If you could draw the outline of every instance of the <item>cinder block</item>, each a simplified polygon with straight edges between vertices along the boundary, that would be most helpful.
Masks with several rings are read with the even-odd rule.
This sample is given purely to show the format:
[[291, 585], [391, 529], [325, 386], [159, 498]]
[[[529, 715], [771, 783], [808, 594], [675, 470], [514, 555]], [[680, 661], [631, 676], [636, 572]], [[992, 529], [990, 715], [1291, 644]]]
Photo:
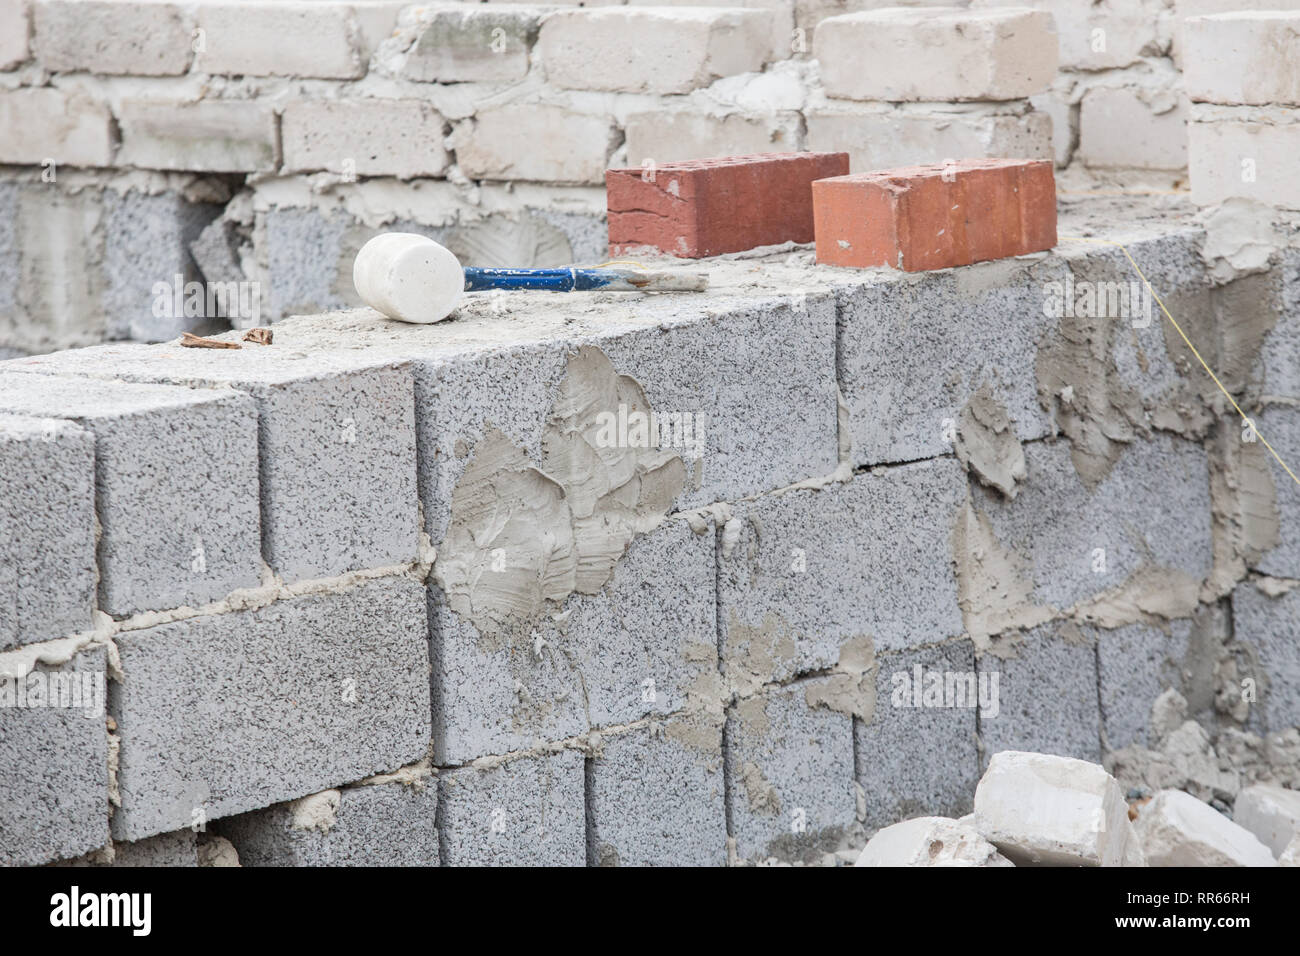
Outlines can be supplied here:
[[1237, 105], [1300, 105], [1300, 77], [1293, 68], [1300, 55], [1300, 11], [1273, 9], [1226, 13], [1184, 19], [1181, 36], [1185, 88], [1192, 101]]
[[[1273, 546], [1251, 563], [1252, 570], [1287, 579], [1300, 579], [1300, 510], [1300, 488], [1257, 438], [1255, 442], [1242, 442], [1240, 449], [1242, 456], [1237, 463], [1234, 485], [1247, 516], [1257, 518], [1264, 537], [1272, 540]], [[1262, 437], [1295, 472], [1300, 456], [1300, 411], [1286, 405], [1273, 405], [1265, 408], [1253, 416], [1254, 435]], [[1251, 436], [1252, 432], [1234, 415], [1224, 425], [1223, 440], [1233, 443]], [[1274, 520], [1277, 530], [1275, 535], [1266, 534]]]
[[724, 156], [738, 156], [769, 152], [788, 152], [799, 148], [801, 118], [799, 112], [789, 111], [715, 114], [701, 110], [678, 108], [635, 113], [629, 115], [624, 125], [627, 157], [639, 167]]
[[191, 15], [175, 3], [111, 0], [37, 0], [34, 4], [34, 54], [44, 68], [54, 73], [82, 71], [101, 74], [154, 76], [177, 75], [187, 72], [191, 61], [193, 44]]
[[407, 576], [369, 580], [344, 591], [302, 596], [257, 609], [202, 616], [117, 635], [124, 680], [111, 689], [110, 707], [121, 735], [119, 782], [123, 805], [113, 818], [114, 838], [131, 840], [262, 807], [401, 766], [424, 756], [430, 731], [427, 632], [423, 586]]
[[0, 415], [0, 564], [0, 650], [90, 630], [96, 590], [94, 471], [94, 436], [71, 422]]
[[[1051, 423], [1039, 404], [1033, 372], [1039, 341], [1058, 321], [1044, 316], [1042, 279], [1050, 277], [1020, 262], [997, 262], [952, 272], [893, 274], [888, 278], [839, 289], [838, 354], [839, 381], [847, 412], [853, 466], [924, 459], [951, 452], [962, 411], [983, 388], [1005, 409], [1021, 442], [1051, 434]], [[1020, 317], [1016, 323], [1005, 322], [1009, 313]]]
[[[718, 595], [725, 672], [736, 685], [782, 680], [835, 666], [844, 645], [860, 635], [870, 635], [877, 651], [901, 649], [957, 636], [963, 631], [949, 549], [952, 524], [966, 497], [966, 481], [960, 465], [951, 459], [939, 459], [856, 476], [849, 484], [769, 495], [735, 505], [733, 517], [723, 534]], [[864, 595], [888, 595], [878, 600], [864, 599]]]
[[938, 269], [1042, 251], [1056, 245], [1056, 196], [1052, 162], [1044, 160], [966, 160], [822, 179], [812, 185], [818, 263], [855, 267], [887, 266], [907, 271]]
[[191, 829], [183, 829], [172, 833], [162, 834], [134, 842], [121, 842], [112, 844], [112, 855], [110, 860], [107, 847], [57, 865], [72, 867], [145, 867], [194, 868], [199, 865], [196, 832]]
[[72, 419], [95, 436], [96, 502], [101, 531], [98, 545], [100, 609], [115, 616], [215, 601], [234, 589], [256, 585], [261, 576], [256, 415], [252, 400], [243, 394], [63, 377], [16, 374], [0, 376], [0, 410]]
[[725, 866], [727, 859], [727, 839], [724, 791], [721, 720], [705, 714], [689, 714], [668, 719], [664, 724], [602, 738], [597, 757], [588, 764], [588, 799], [591, 824], [589, 862], [604, 866]]
[[848, 172], [848, 156], [843, 153], [789, 153], [740, 156], [666, 164], [652, 168], [612, 169], [605, 172], [611, 255], [617, 255], [646, 245], [680, 257], [701, 258], [790, 241], [805, 243], [813, 240], [813, 194], [810, 183], [829, 176], [842, 176]]
[[[1022, 564], [1030, 604], [1063, 610], [1080, 604], [1086, 616], [1105, 621], [1131, 614], [1134, 606], [1178, 617], [1195, 609], [1199, 584], [1209, 573], [1212, 556], [1208, 470], [1204, 448], [1192, 442], [1158, 433], [1121, 446], [1117, 459], [1089, 489], [1072, 459], [1070, 443], [1063, 441], [1033, 443], [1025, 448], [1028, 477], [1013, 502], [979, 486], [971, 489], [976, 510], [988, 517], [995, 540]], [[1094, 464], [1083, 459], [1084, 472], [1095, 480]]]
[[771, 56], [771, 16], [766, 10], [707, 7], [614, 7], [556, 11], [544, 19], [536, 45], [548, 82], [562, 88], [662, 94], [685, 93], [706, 86], [719, 77], [758, 71]]
[[[544, 104], [495, 106], [477, 111], [473, 118], [460, 121], [449, 140], [449, 146], [456, 151], [457, 166], [472, 179], [509, 180], [595, 184], [602, 182], [608, 158], [614, 144], [614, 131], [611, 117]], [[517, 146], [522, 142], [530, 143], [530, 149], [521, 151]]]
[[[873, 720], [854, 722], [859, 782], [865, 794], [866, 814], [863, 824], [869, 829], [884, 827], [918, 814], [960, 817], [969, 812], [980, 771], [976, 731], [976, 716], [981, 694], [972, 645], [965, 640], [877, 658], [876, 699]], [[984, 699], [989, 701], [991, 688], [986, 678]]]
[[200, 5], [196, 22], [204, 37], [204, 46], [196, 55], [195, 71], [213, 74], [351, 79], [365, 75], [373, 48], [392, 31], [404, 2], [319, 3], [308, 0], [279, 0], [273, 4], [255, 0], [216, 0]]
[[559, 752], [490, 760], [438, 773], [438, 825], [443, 853], [442, 864], [449, 866], [584, 866], [586, 861], [584, 782], [584, 759], [581, 751], [565, 750]]
[[176, 309], [178, 288], [183, 294], [188, 283], [201, 280], [189, 251], [189, 245], [220, 212], [220, 205], [190, 202], [180, 194], [172, 192], [155, 195], [105, 190], [103, 194], [104, 214], [103, 310], [108, 316], [107, 338], [128, 338], [138, 341], [160, 341], [177, 337], [184, 331], [203, 330], [216, 314], [186, 315], [186, 308]]
[[849, 99], [890, 101], [927, 100], [1006, 100], [1022, 98], [1046, 90], [1057, 70], [1057, 40], [1051, 15], [1045, 11], [1022, 9], [915, 9], [895, 8], [830, 17], [816, 27], [812, 53], [819, 62], [822, 82], [829, 96]]
[[[183, 102], [132, 98], [123, 100], [117, 110], [117, 120], [121, 135], [121, 145], [117, 159], [118, 164], [152, 169], [209, 172], [253, 172], [274, 170], [277, 163], [277, 116], [270, 104], [237, 100], [206, 100]], [[268, 10], [301, 4], [288, 3], [259, 6]], [[302, 5], [331, 10], [333, 5], [307, 3]], [[277, 38], [277, 48], [283, 48], [282, 38]]]
[[30, 10], [28, 0], [12, 0], [0, 7], [0, 70], [8, 70], [28, 59]]
[[1101, 168], [1181, 169], [1187, 165], [1187, 105], [1183, 99], [1170, 100], [1161, 111], [1130, 88], [1094, 88], [1085, 94], [1080, 103], [1080, 132], [1079, 155], [1086, 166]]
[[[596, 728], [629, 723], [645, 716], [671, 714], [687, 704], [689, 694], [716, 675], [713, 539], [693, 533], [685, 521], [678, 518], [633, 541], [605, 587], [597, 594], [570, 597], [561, 610], [522, 631], [486, 634], [451, 609], [440, 591], [433, 596], [435, 733], [434, 754], [437, 763], [459, 763], [481, 756], [525, 749], [537, 740], [566, 739]], [[489, 590], [493, 576], [508, 580], [518, 559], [503, 547], [499, 573], [488, 559], [482, 573]], [[440, 560], [454, 556], [443, 546]]]
[[0, 794], [0, 866], [25, 866], [76, 856], [108, 843], [108, 744], [104, 712], [106, 659], [102, 648], [78, 653], [71, 661], [59, 667], [38, 666], [31, 674], [13, 666], [15, 662], [0, 653], [0, 674], [13, 674], [13, 680], [0, 676], [0, 769], [4, 786]]
[[[419, 535], [413, 379], [410, 367], [395, 360], [337, 351], [299, 352], [249, 346], [236, 350], [199, 350], [176, 346], [140, 347], [109, 345], [11, 362], [18, 371], [62, 375], [111, 376], [126, 381], [206, 388], [233, 387], [251, 396], [257, 406], [263, 558], [287, 582], [415, 561]], [[253, 497], [256, 484], [239, 489]]]
[[0, 163], [32, 165], [53, 163], [57, 166], [102, 167], [113, 164], [114, 149], [112, 127], [113, 119], [107, 106], [79, 92], [68, 92], [50, 87], [13, 89], [0, 92], [0, 128], [7, 132], [0, 142]]
[[1097, 3], [1082, 4], [1072, 0], [972, 0], [971, 8], [1030, 7], [1051, 14], [1059, 42], [1059, 66], [1065, 70], [1099, 71], [1126, 67], [1140, 62], [1144, 50], [1157, 48], [1159, 22], [1164, 4], [1158, 0], [1154, 5], [1143, 0], [1103, 0]]
[[282, 147], [286, 172], [330, 171], [365, 176], [394, 176], [404, 179], [420, 176], [439, 176], [446, 170], [448, 155], [444, 145], [443, 119], [428, 103], [413, 99], [372, 98], [347, 100], [298, 100], [285, 107], [282, 118]]
[[1108, 630], [1080, 629], [1085, 633], [1091, 633], [1097, 643], [1097, 661], [1102, 725], [1108, 750], [1118, 750], [1132, 745], [1154, 748], [1159, 744], [1150, 725], [1151, 704], [1166, 690], [1183, 688], [1181, 670], [1195, 625], [1191, 619], [1170, 621], [1165, 629], [1139, 624]]
[[1300, 122], [1293, 107], [1212, 107], [1194, 105], [1188, 127], [1188, 161], [1192, 201], [1198, 205], [1214, 205], [1233, 198], [1242, 198], [1290, 209], [1300, 209], [1300, 182], [1290, 173], [1292, 160], [1300, 146]]
[[738, 856], [743, 859], [801, 859], [809, 862], [836, 848], [855, 820], [854, 770], [852, 717], [808, 703], [827, 679], [815, 678], [738, 701], [729, 711], [725, 752], [731, 829]]
[[447, 83], [466, 82], [509, 83], [522, 80], [528, 72], [530, 55], [545, 9], [536, 7], [512, 5], [502, 7], [445, 7], [426, 10], [420, 19], [424, 25], [406, 57], [402, 75], [414, 81]]
[[806, 125], [805, 148], [812, 150], [842, 150], [849, 154], [851, 168], [860, 170], [885, 169], [933, 162], [937, 159], [1013, 156], [1029, 159], [1049, 159], [1052, 155], [1052, 122], [1047, 114], [1035, 111], [1012, 110], [987, 104], [949, 106], [941, 110], [895, 109], [876, 104], [859, 106], [833, 102], [827, 106], [811, 107], [804, 112]]
[[984, 653], [977, 661], [980, 678], [991, 688], [996, 677], [996, 713], [981, 706], [979, 729], [984, 766], [1000, 751], [1024, 751], [1100, 762], [1100, 715], [1097, 689], [1096, 634], [1067, 621], [1045, 624], [1025, 632], [1005, 659]]
[[220, 821], [216, 827], [237, 849], [241, 866], [399, 866], [418, 867], [439, 865], [438, 833], [436, 827], [437, 781], [425, 777], [414, 786], [399, 783], [346, 787], [316, 794]]
[[1276, 598], [1267, 596], [1249, 580], [1238, 585], [1232, 595], [1234, 639], [1253, 648], [1264, 680], [1257, 690], [1258, 702], [1256, 706], [1265, 729], [1271, 732], [1281, 732], [1300, 724], [1300, 650], [1295, 639], [1300, 630], [1300, 592], [1292, 590]]

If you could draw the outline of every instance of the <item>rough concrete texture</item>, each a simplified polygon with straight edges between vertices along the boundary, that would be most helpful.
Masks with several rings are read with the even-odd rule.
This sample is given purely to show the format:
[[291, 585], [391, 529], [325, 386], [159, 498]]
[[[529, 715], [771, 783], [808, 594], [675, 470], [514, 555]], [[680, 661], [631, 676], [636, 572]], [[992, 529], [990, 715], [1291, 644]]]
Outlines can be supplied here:
[[[959, 465], [948, 458], [853, 476], [851, 482], [815, 489], [787, 491], [736, 505], [722, 530], [718, 600], [724, 670], [732, 684], [746, 694], [763, 683], [833, 667], [849, 647], [864, 641], [878, 652], [940, 641], [963, 633], [948, 545], [949, 530], [963, 503], [966, 487]], [[862, 601], [862, 594], [890, 593], [888, 602]]]
[[1149, 804], [1142, 806], [1134, 826], [1150, 866], [1220, 867], [1229, 866], [1275, 866], [1275, 861], [1268, 848], [1250, 832], [1191, 795], [1179, 790], [1161, 790]]
[[286, 172], [329, 171], [353, 176], [392, 175], [405, 179], [443, 174], [449, 158], [443, 142], [443, 118], [430, 106], [419, 99], [371, 98], [341, 101], [317, 102], [305, 100], [288, 105], [281, 116], [281, 141]]
[[1256, 785], [1242, 789], [1234, 805], [1234, 822], [1248, 830], [1267, 846], [1276, 858], [1280, 857], [1287, 847], [1300, 833], [1300, 791], [1265, 785]]
[[[546, 611], [503, 619], [501, 628], [486, 619], [482, 630], [448, 606], [443, 595], [435, 591], [430, 601], [433, 624], [434, 752], [439, 763], [460, 763], [481, 756], [524, 749], [539, 739], [554, 740], [579, 735], [590, 728], [625, 724], [645, 716], [671, 714], [696, 698], [718, 698], [712, 538], [695, 534], [684, 520], [675, 519], [633, 540], [605, 586], [591, 593], [575, 593]], [[521, 544], [502, 538], [500, 547], [488, 548], [477, 569], [480, 608], [511, 593], [508, 584], [517, 575]], [[446, 548], [440, 560], [456, 560]]]
[[98, 546], [99, 608], [115, 616], [216, 600], [237, 588], [256, 585], [261, 577], [257, 463], [257, 422], [252, 399], [233, 392], [196, 391], [183, 388], [60, 377], [14, 374], [0, 376], [0, 410], [74, 420], [95, 436], [97, 515], [101, 528]]
[[879, 657], [877, 661], [876, 704], [872, 718], [855, 720], [857, 779], [865, 797], [865, 827], [881, 827], [916, 814], [959, 816], [970, 811], [972, 796], [980, 772], [976, 728], [979, 688], [973, 648], [967, 640]]
[[241, 866], [439, 866], [438, 835], [436, 825], [437, 787], [433, 777], [421, 777], [414, 786], [396, 782], [326, 791], [220, 821], [216, 828], [236, 847]]
[[104, 694], [107, 660], [102, 648], [79, 653], [64, 665], [16, 669], [4, 655], [0, 655], [0, 673], [15, 675], [15, 681], [0, 676], [0, 768], [5, 797], [0, 802], [0, 864], [9, 866], [32, 865], [76, 856], [108, 843], [109, 783], [109, 739], [105, 727]]
[[[1138, 624], [1093, 632], [1096, 641], [1100, 704], [1104, 742], [1109, 749], [1120, 749], [1132, 745], [1155, 746], [1158, 742], [1150, 720], [1150, 704], [1164, 691], [1182, 686], [1182, 667], [1191, 663], [1198, 643], [1193, 632], [1199, 622], [1183, 619], [1160, 626]], [[1080, 629], [1083, 634], [1092, 629]]]
[[42, 0], [34, 5], [33, 52], [44, 68], [54, 72], [87, 72], [103, 74], [162, 76], [182, 74], [188, 70], [192, 55], [192, 16], [177, 4], [150, 2], [113, 2], [90, 0]]
[[720, 714], [694, 713], [601, 739], [596, 755], [588, 764], [588, 799], [590, 820], [588, 863], [604, 866], [722, 866], [728, 858], [722, 748], [722, 722]]
[[110, 376], [118, 380], [209, 388], [208, 395], [220, 395], [222, 387], [232, 387], [252, 397], [258, 412], [259, 484], [245, 488], [248, 495], [260, 486], [263, 555], [271, 568], [287, 582], [409, 562], [417, 557], [419, 527], [417, 495], [413, 377], [409, 368], [396, 361], [372, 360], [351, 353], [289, 350], [248, 344], [239, 350], [210, 350], [168, 346], [107, 345], [0, 364], [0, 369], [63, 375]]
[[1237, 420], [1226, 420], [1223, 429], [1224, 457], [1228, 459], [1237, 496], [1235, 500], [1244, 517], [1254, 517], [1254, 523], [1245, 527], [1245, 544], [1258, 546], [1254, 554], [1247, 552], [1247, 563], [1253, 569], [1265, 574], [1290, 579], [1300, 576], [1300, 487], [1262, 443], [1267, 442], [1295, 474], [1300, 454], [1300, 409], [1281, 402], [1267, 407], [1252, 416], [1253, 428]]
[[511, 4], [499, 9], [449, 7], [426, 9], [420, 12], [416, 38], [405, 57], [400, 73], [409, 79], [424, 82], [509, 82], [522, 80], [528, 72], [530, 51], [536, 39], [543, 10], [532, 6]]
[[[958, 556], [964, 613], [978, 645], [985, 633], [995, 633], [1001, 624], [1032, 624], [1051, 615], [1049, 610], [1076, 607], [1083, 620], [1110, 626], [1127, 623], [1143, 613], [1173, 620], [1196, 610], [1200, 586], [1211, 570], [1211, 544], [1209, 478], [1205, 450], [1198, 444], [1157, 433], [1148, 440], [1123, 444], [1111, 469], [1090, 490], [1071, 455], [1078, 448], [1065, 441], [1033, 442], [1025, 448], [1028, 477], [1014, 501], [977, 486], [972, 491], [973, 520], [967, 523]], [[986, 590], [999, 580], [1000, 598]]]
[[541, 866], [584, 866], [586, 857], [583, 754], [575, 749], [485, 761], [438, 774], [438, 826], [441, 842], [441, 859], [444, 865]]
[[72, 860], [66, 861], [58, 865], [78, 867], [149, 867], [193, 868], [199, 865], [197, 835], [193, 829], [183, 829], [133, 842], [116, 842]]
[[1252, 649], [1264, 679], [1257, 691], [1257, 706], [1264, 728], [1273, 732], [1300, 725], [1300, 647], [1294, 637], [1300, 630], [1300, 593], [1285, 584], [1282, 593], [1270, 597], [1266, 580], [1239, 584], [1232, 596], [1234, 638]]
[[1095, 632], [1067, 621], [1042, 625], [1018, 636], [1005, 660], [986, 653], [977, 661], [981, 679], [990, 680], [997, 674], [998, 685], [996, 717], [981, 708], [979, 729], [985, 766], [993, 755], [1005, 750], [1031, 751], [1100, 762], [1100, 719], [1097, 693]]
[[110, 706], [122, 739], [119, 781], [123, 805], [113, 818], [114, 837], [131, 840], [268, 805], [398, 767], [423, 755], [429, 734], [427, 638], [423, 586], [406, 576], [375, 579], [331, 593], [312, 594], [250, 610], [190, 618], [117, 635], [124, 680], [112, 687]]
[[739, 700], [729, 711], [726, 732], [726, 767], [730, 826], [737, 856], [742, 859], [819, 859], [824, 852], [835, 849], [855, 822], [854, 763], [851, 717], [816, 704], [827, 691], [830, 678], [814, 678]]
[[94, 436], [69, 421], [0, 415], [0, 584], [0, 651], [23, 644], [60, 637], [90, 629], [96, 589], [94, 488]]
[[148, 169], [197, 171], [221, 173], [272, 172], [279, 161], [277, 114], [269, 104], [234, 100], [201, 100], [192, 102], [155, 99], [124, 99], [114, 112], [122, 141], [115, 158], [118, 164]]

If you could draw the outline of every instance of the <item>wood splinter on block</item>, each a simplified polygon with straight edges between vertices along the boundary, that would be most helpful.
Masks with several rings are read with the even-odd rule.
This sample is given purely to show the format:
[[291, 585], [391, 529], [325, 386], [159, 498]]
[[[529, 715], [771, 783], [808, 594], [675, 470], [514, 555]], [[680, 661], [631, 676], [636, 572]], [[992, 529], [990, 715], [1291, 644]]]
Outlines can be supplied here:
[[818, 263], [861, 268], [885, 266], [911, 272], [946, 268], [1047, 250], [1056, 244], [1056, 201], [1052, 162], [1044, 160], [972, 159], [820, 179], [812, 184], [816, 238], [816, 255]]
[[242, 347], [237, 343], [224, 341], [217, 339], [198, 336], [185, 331], [182, 335], [180, 345], [183, 347], [217, 349], [239, 349]]

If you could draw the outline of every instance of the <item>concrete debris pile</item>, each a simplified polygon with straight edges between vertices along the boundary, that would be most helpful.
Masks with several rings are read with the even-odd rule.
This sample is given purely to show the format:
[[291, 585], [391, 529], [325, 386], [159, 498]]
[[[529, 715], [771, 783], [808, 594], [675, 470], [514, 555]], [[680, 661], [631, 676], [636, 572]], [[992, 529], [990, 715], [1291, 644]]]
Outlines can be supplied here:
[[1269, 785], [1248, 786], [1238, 797], [1236, 821], [1183, 790], [1165, 789], [1150, 797], [1127, 802], [1116, 780], [1098, 764], [1045, 754], [1005, 751], [995, 754], [975, 792], [973, 813], [957, 820], [927, 815], [879, 829], [859, 855], [855, 866], [1123, 866], [1127, 867], [1226, 866], [1300, 866], [1300, 792]]

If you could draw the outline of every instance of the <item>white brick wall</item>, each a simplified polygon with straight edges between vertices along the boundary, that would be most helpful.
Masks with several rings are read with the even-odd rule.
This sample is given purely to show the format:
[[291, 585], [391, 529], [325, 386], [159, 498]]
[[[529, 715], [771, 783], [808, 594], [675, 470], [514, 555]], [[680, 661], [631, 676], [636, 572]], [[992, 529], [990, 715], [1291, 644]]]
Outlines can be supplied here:
[[563, 88], [633, 92], [684, 93], [706, 85], [718, 77], [759, 70], [771, 54], [771, 19], [767, 11], [727, 8], [616, 8], [556, 12], [544, 20], [538, 40], [538, 53], [548, 81]]
[[829, 96], [863, 100], [1005, 100], [1022, 98], [1047, 89], [1056, 73], [1057, 45], [1050, 13], [1022, 10], [887, 9], [826, 19], [816, 29], [813, 52], [821, 67], [822, 82]]
[[1300, 124], [1293, 110], [1283, 108], [1209, 107], [1194, 105], [1188, 129], [1188, 151], [1192, 198], [1198, 205], [1215, 204], [1233, 198], [1245, 198], [1290, 209], [1300, 209], [1300, 177], [1296, 176], [1297, 158], [1300, 154]]
[[29, 12], [27, 0], [4, 0], [0, 5], [0, 70], [7, 70], [25, 60], [28, 54]]
[[607, 118], [574, 111], [561, 107], [537, 104], [506, 106], [479, 111], [474, 118], [457, 124], [450, 141], [461, 170], [472, 178], [496, 180], [520, 179], [547, 182], [602, 183], [613, 133], [612, 122]]
[[292, 172], [328, 171], [367, 176], [390, 175], [405, 178], [440, 175], [446, 170], [448, 155], [443, 142], [443, 118], [427, 103], [413, 99], [359, 99], [355, 100], [301, 101], [286, 106], [282, 118], [282, 145], [285, 171]]
[[1192, 100], [1212, 103], [1254, 105], [1277, 104], [1300, 105], [1300, 12], [1273, 11], [1223, 14], [1187, 20], [1184, 25], [1184, 64], [1186, 89]]
[[0, 163], [39, 164], [51, 159], [60, 165], [97, 167], [110, 165], [113, 160], [112, 119], [108, 108], [80, 94], [45, 87], [0, 92]]
[[127, 0], [37, 0], [34, 7], [34, 53], [44, 67], [52, 72], [81, 71], [108, 74], [153, 76], [182, 74], [188, 70], [192, 58], [193, 27], [190, 17], [178, 4], [158, 2], [131, 2]]
[[122, 102], [116, 114], [122, 139], [118, 157], [119, 164], [153, 169], [216, 172], [270, 171], [276, 167], [276, 114], [269, 104], [231, 100], [205, 100], [193, 103], [148, 99], [130, 99]]
[[1180, 170], [1187, 165], [1187, 104], [1181, 99], [1171, 102], [1170, 107], [1159, 112], [1130, 88], [1096, 88], [1083, 95], [1080, 106], [1080, 157], [1087, 166]]

